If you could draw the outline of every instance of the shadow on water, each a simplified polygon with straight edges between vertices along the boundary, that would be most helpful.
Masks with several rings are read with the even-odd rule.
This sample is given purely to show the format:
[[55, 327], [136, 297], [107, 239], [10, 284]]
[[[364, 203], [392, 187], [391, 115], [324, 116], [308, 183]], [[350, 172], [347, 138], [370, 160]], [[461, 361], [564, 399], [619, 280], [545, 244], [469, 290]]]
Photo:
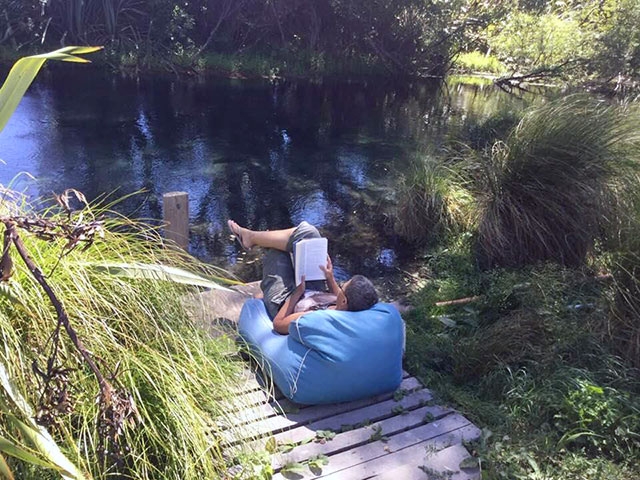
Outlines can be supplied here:
[[161, 194], [177, 190], [189, 192], [192, 233], [190, 251], [205, 260], [225, 266], [239, 262], [240, 255], [228, 238], [225, 221], [227, 217], [256, 229], [284, 228], [303, 220], [316, 224], [329, 239], [338, 277], [358, 272], [377, 277], [401, 265], [409, 253], [391, 233], [389, 213], [395, 199], [396, 180], [418, 159], [442, 156], [445, 144], [501, 108], [522, 109], [521, 101], [488, 87], [455, 85], [445, 89], [436, 84], [418, 82], [401, 86], [377, 82], [341, 82], [198, 80], [180, 82], [165, 78], [130, 78], [106, 77], [96, 72], [77, 70], [70, 74], [57, 71], [38, 78], [0, 138], [0, 156], [7, 164], [0, 167], [0, 183], [6, 185], [22, 170], [35, 175], [36, 182], [21, 180], [14, 185], [35, 197], [75, 187], [93, 199], [110, 192], [115, 198], [142, 189], [146, 192], [117, 206], [125, 214], [154, 219], [161, 218]]

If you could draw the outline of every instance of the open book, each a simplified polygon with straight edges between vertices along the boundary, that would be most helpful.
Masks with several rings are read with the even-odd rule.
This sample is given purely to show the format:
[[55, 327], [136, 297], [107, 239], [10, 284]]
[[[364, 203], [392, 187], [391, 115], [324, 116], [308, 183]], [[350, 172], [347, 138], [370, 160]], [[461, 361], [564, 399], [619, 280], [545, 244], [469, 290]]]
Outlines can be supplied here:
[[320, 265], [324, 266], [327, 264], [328, 246], [328, 240], [325, 238], [313, 238], [301, 240], [295, 244], [295, 257], [294, 268], [296, 285], [301, 284], [301, 277], [305, 274], [305, 281], [324, 280], [325, 276], [324, 272], [320, 269]]

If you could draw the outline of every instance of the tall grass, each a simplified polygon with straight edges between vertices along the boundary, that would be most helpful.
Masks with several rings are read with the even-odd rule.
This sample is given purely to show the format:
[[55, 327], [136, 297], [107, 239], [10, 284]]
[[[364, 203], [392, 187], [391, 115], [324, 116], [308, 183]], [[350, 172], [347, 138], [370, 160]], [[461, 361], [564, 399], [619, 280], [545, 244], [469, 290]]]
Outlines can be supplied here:
[[[234, 428], [229, 405], [241, 406], [233, 391], [243, 368], [233, 338], [211, 339], [190, 317], [182, 299], [193, 288], [171, 282], [122, 278], [87, 266], [102, 262], [164, 264], [212, 275], [219, 274], [211, 267], [201, 265], [180, 251], [164, 244], [155, 229], [97, 208], [81, 214], [105, 219], [104, 237], [85, 250], [76, 249], [61, 259], [61, 252], [67, 240], [46, 241], [22, 231], [21, 236], [30, 254], [65, 307], [74, 328], [107, 378], [117, 388], [130, 394], [137, 412], [118, 433], [117, 447], [122, 460], [119, 464], [103, 463], [105, 445], [98, 429], [97, 383], [67, 338], [61, 337], [56, 357], [52, 355], [56, 315], [49, 300], [14, 252], [14, 275], [0, 288], [0, 329], [3, 341], [0, 358], [17, 390], [24, 396], [72, 462], [94, 478], [183, 479], [224, 478], [232, 460], [222, 449], [221, 430]], [[10, 458], [9, 464], [17, 479], [59, 478], [58, 472]], [[0, 419], [0, 436], [24, 445], [24, 439], [4, 414]], [[54, 367], [61, 372], [47, 390], [37, 370], [46, 371], [51, 358], [56, 358]], [[5, 200], [2, 205], [3, 214], [29, 213], [29, 206], [11, 204]], [[49, 211], [46, 217], [53, 221], [67, 222], [66, 214]], [[78, 213], [71, 220], [79, 221]]]
[[478, 242], [483, 263], [488, 266], [519, 266], [548, 260], [575, 266], [583, 264], [597, 240], [603, 238], [604, 226], [610, 231], [617, 228], [612, 220], [618, 218], [630, 191], [638, 186], [638, 167], [640, 160], [640, 137], [637, 126], [640, 121], [640, 108], [634, 104], [618, 107], [581, 96], [570, 96], [530, 110], [505, 141], [496, 143], [490, 154], [476, 159], [473, 164], [481, 195]]
[[640, 368], [640, 201], [640, 191], [636, 191], [628, 200], [633, 205], [631, 214], [616, 232], [616, 236], [609, 239], [608, 246], [613, 250], [609, 258], [609, 265], [613, 278], [613, 293], [611, 301], [611, 309], [609, 315], [604, 319], [600, 328], [606, 341], [615, 346], [616, 352], [636, 368]]
[[[426, 266], [430, 275], [423, 281], [425, 286], [414, 298], [417, 308], [407, 316], [407, 369], [427, 383], [442, 401], [453, 403], [484, 430], [482, 441], [475, 447], [487, 478], [496, 479], [522, 478], [527, 480], [577, 478], [590, 480], [639, 478], [640, 380], [639, 373], [617, 356], [615, 343], [603, 340], [600, 323], [607, 313], [607, 301], [611, 294], [610, 284], [589, 273], [550, 264], [523, 269], [498, 269], [487, 271], [459, 267], [475, 263], [470, 247], [449, 241], [440, 253], [429, 250]], [[480, 295], [480, 299], [466, 305], [437, 306], [434, 301], [463, 297], [471, 294]]]
[[398, 199], [396, 210], [394, 214], [394, 228], [397, 234], [409, 242], [416, 244], [425, 244], [442, 236], [470, 228], [474, 223], [474, 200], [469, 190], [465, 188], [465, 183], [462, 177], [450, 167], [434, 161], [426, 161], [415, 166], [412, 172], [400, 182], [396, 189], [396, 195]]
[[465, 72], [476, 72], [500, 74], [505, 72], [507, 70], [506, 66], [502, 64], [498, 58], [492, 55], [484, 54], [478, 51], [472, 51], [459, 54], [454, 61], [454, 67]]

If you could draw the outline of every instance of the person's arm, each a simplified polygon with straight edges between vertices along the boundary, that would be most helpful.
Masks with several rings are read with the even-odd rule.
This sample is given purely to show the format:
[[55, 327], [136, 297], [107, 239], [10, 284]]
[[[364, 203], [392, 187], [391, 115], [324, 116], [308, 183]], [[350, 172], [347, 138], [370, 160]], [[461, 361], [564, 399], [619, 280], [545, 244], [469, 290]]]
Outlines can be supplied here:
[[273, 321], [273, 326], [275, 331], [284, 335], [288, 334], [288, 329], [290, 323], [308, 312], [300, 312], [294, 313], [295, 306], [303, 295], [305, 290], [305, 280], [304, 275], [300, 284], [286, 300], [278, 312]]
[[334, 277], [333, 270], [332, 262], [329, 256], [327, 256], [327, 262], [326, 266], [320, 265], [320, 269], [324, 272], [327, 285], [329, 291], [337, 296], [340, 290], [340, 288], [337, 283]]

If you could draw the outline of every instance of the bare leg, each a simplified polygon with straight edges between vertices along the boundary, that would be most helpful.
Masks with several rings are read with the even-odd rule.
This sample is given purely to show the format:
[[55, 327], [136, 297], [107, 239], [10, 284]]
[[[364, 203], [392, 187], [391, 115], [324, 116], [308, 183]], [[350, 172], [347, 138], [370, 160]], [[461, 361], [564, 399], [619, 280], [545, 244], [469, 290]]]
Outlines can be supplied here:
[[242, 227], [232, 220], [228, 220], [228, 226], [232, 233], [238, 237], [245, 248], [250, 249], [255, 245], [267, 248], [271, 248], [283, 251], [287, 251], [287, 245], [290, 237], [295, 230], [295, 226], [288, 229], [267, 231], [255, 231]]

